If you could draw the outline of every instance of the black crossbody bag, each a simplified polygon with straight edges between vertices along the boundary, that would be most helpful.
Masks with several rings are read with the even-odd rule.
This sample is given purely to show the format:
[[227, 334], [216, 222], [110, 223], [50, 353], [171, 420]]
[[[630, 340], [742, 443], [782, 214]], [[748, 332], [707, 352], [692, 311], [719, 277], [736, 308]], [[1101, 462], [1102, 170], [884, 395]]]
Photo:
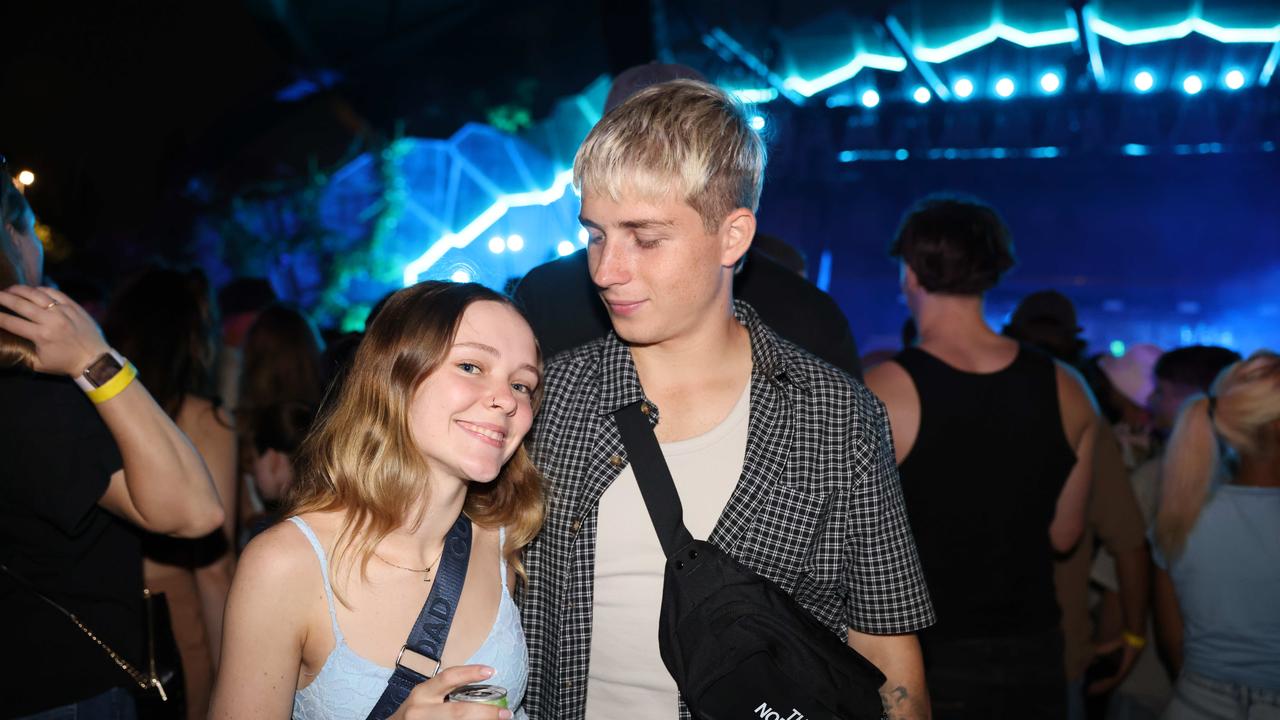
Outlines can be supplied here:
[[843, 642], [804, 609], [778, 585], [745, 566], [713, 544], [693, 539], [683, 522], [682, 505], [649, 420], [636, 402], [614, 413], [634, 473], [667, 560], [659, 626], [660, 654], [693, 716], [701, 720], [881, 720], [884, 713], [879, 691], [886, 678], [874, 665]]

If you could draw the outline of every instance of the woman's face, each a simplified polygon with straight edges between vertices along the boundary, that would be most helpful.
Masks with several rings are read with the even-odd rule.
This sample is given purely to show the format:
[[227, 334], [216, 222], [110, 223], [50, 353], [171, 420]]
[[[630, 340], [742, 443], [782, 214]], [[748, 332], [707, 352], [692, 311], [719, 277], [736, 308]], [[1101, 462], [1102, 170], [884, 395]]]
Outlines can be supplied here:
[[430, 468], [433, 479], [455, 478], [464, 482], [488, 482], [494, 479], [518, 448], [533, 420], [532, 394], [541, 380], [534, 335], [526, 322], [513, 308], [498, 302], [482, 301], [471, 304], [465, 311], [445, 361], [416, 388], [409, 409], [411, 433]]

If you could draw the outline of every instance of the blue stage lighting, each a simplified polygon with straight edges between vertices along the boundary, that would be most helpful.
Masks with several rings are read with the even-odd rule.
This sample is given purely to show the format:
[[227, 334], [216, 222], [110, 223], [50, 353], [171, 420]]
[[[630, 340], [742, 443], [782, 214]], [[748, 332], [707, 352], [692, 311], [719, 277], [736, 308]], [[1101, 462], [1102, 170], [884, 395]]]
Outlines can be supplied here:
[[507, 248], [513, 252], [517, 252], [523, 249], [525, 242], [522, 236], [514, 234], [507, 238], [506, 242]]
[[1126, 346], [1124, 342], [1119, 340], [1115, 340], [1110, 343], [1109, 349], [1112, 355], [1117, 358], [1123, 356], [1126, 350]]
[[466, 268], [460, 268], [452, 273], [450, 277], [453, 282], [462, 283], [466, 283], [471, 281], [472, 277], [471, 273]]
[[766, 119], [760, 115], [751, 116], [750, 123], [751, 128], [756, 131], [762, 131], [766, 125]]
[[1154, 85], [1154, 77], [1151, 72], [1144, 70], [1135, 74], [1133, 78], [1133, 85], [1138, 91], [1144, 93], [1150, 91]]
[[1003, 98], [1011, 97], [1014, 93], [1015, 89], [1015, 84], [1012, 78], [1006, 76], [999, 79], [995, 85], [995, 91], [997, 95]]
[[910, 156], [909, 151], [905, 148], [900, 148], [895, 151], [894, 156], [896, 160], [903, 161], [907, 160]]
[[1195, 95], [1202, 91], [1204, 86], [1203, 81], [1199, 75], [1195, 74], [1189, 74], [1183, 79], [1182, 86], [1183, 90], [1189, 95]]
[[912, 96], [915, 101], [920, 104], [926, 104], [932, 99], [932, 92], [927, 88], [919, 85], [914, 91]]
[[588, 243], [589, 239], [589, 231], [585, 228], [581, 228], [578, 232], [578, 239], [580, 243], [584, 245]]
[[960, 78], [955, 83], [953, 89], [957, 97], [962, 99], [970, 97], [974, 91], [974, 83], [968, 78]]
[[1242, 88], [1245, 83], [1245, 75], [1240, 69], [1233, 69], [1226, 73], [1224, 80], [1226, 86], [1232, 90], [1237, 90]]
[[864, 106], [868, 108], [875, 108], [880, 102], [880, 95], [875, 89], [870, 89], [861, 94], [861, 101]]
[[574, 251], [574, 245], [567, 240], [562, 240], [557, 245], [557, 253], [561, 256], [566, 256], [572, 254]]
[[488, 242], [488, 248], [492, 253], [499, 254], [503, 252], [506, 245], [505, 240], [499, 236], [493, 236]]
[[1040, 86], [1043, 91], [1050, 94], [1055, 93], [1061, 88], [1062, 82], [1061, 76], [1058, 73], [1050, 71], [1043, 74], [1040, 78]]

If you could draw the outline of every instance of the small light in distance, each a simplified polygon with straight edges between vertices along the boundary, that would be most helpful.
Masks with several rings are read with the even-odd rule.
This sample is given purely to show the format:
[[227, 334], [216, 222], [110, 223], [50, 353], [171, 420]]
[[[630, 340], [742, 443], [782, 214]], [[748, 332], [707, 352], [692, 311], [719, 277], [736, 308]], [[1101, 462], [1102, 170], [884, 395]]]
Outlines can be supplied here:
[[1007, 76], [999, 79], [995, 85], [995, 91], [997, 95], [1003, 98], [1007, 98], [1012, 96], [1016, 88], [1013, 79]]
[[23, 170], [18, 173], [17, 178], [18, 182], [25, 186], [33, 185], [36, 179], [34, 173], [29, 170]]
[[766, 119], [760, 115], [754, 115], [750, 120], [750, 125], [752, 129], [758, 132], [763, 130], [766, 126]]
[[557, 245], [557, 254], [563, 257], [572, 254], [574, 251], [574, 245], [567, 240], [562, 240]]
[[466, 283], [471, 281], [472, 277], [470, 272], [464, 268], [460, 268], [452, 273], [451, 278], [452, 281], [458, 283]]
[[960, 78], [954, 85], [953, 89], [957, 97], [964, 99], [970, 97], [973, 93], [975, 88], [973, 82], [967, 78]]
[[509, 250], [513, 252], [517, 252], [523, 249], [525, 244], [523, 237], [517, 234], [513, 234], [507, 238], [506, 245]]
[[1040, 85], [1042, 90], [1046, 93], [1050, 94], [1055, 93], [1061, 89], [1062, 81], [1061, 77], [1058, 73], [1050, 71], [1043, 74], [1040, 79]]
[[1135, 74], [1133, 78], [1133, 86], [1140, 92], [1148, 92], [1154, 87], [1154, 77], [1151, 72], [1144, 70]]
[[1183, 91], [1189, 95], [1195, 95], [1201, 92], [1204, 86], [1203, 81], [1198, 74], [1190, 74], [1184, 78], [1182, 85]]
[[488, 242], [488, 249], [493, 253], [497, 254], [502, 253], [505, 247], [505, 240], [499, 236], [493, 236]]
[[1233, 69], [1226, 73], [1224, 80], [1226, 86], [1232, 90], [1237, 90], [1242, 88], [1245, 83], [1245, 77], [1243, 72], [1238, 69]]
[[912, 97], [919, 104], [926, 104], [931, 100], [932, 94], [928, 88], [919, 85], [914, 91]]
[[868, 108], [875, 108], [880, 102], [880, 95], [875, 89], [868, 89], [861, 96], [861, 101], [864, 106]]

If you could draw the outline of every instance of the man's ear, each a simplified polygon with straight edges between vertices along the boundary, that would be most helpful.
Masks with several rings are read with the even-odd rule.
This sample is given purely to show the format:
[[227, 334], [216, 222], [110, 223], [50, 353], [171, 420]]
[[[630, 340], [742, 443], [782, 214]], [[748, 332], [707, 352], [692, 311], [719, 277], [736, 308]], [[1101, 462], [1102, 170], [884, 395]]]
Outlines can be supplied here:
[[913, 269], [904, 261], [901, 266], [902, 268], [902, 289], [906, 292], [918, 292], [921, 288], [918, 277]]
[[722, 251], [721, 265], [725, 267], [734, 267], [749, 249], [756, 232], [756, 219], [754, 214], [750, 209], [740, 208], [731, 212], [722, 223], [719, 233]]

